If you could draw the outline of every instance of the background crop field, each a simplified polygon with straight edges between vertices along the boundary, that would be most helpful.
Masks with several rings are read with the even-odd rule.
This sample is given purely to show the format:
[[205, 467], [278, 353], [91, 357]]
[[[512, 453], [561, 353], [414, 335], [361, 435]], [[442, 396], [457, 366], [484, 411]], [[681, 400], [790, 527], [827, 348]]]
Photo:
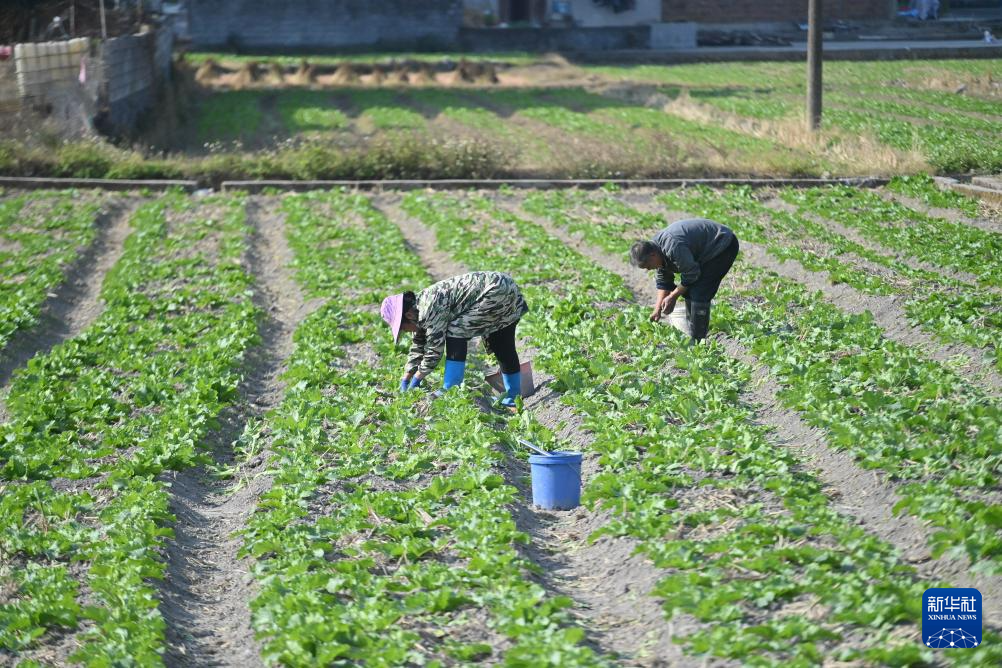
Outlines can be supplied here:
[[[0, 307], [14, 314], [0, 340], [0, 663], [14, 665], [497, 665], [532, 666], [705, 665], [998, 665], [1002, 660], [999, 435], [1002, 431], [1002, 212], [936, 186], [929, 177], [910, 177], [880, 188], [474, 191], [219, 193], [0, 192]], [[532, 359], [539, 391], [514, 415], [491, 410], [492, 392], [481, 380], [494, 361], [475, 345], [465, 386], [438, 398], [439, 371], [419, 391], [397, 392], [406, 346], [393, 344], [377, 310], [383, 296], [469, 270], [511, 272], [531, 307], [518, 329], [522, 357]], [[670, 325], [649, 323], [653, 276], [627, 265], [629, 243], [686, 216], [709, 216], [733, 226], [742, 252], [715, 302], [711, 337], [698, 347]], [[274, 118], [302, 132], [336, 133], [365, 122], [415, 128], [429, 117], [392, 103], [397, 92], [300, 91]], [[931, 586], [976, 586], [985, 598], [985, 640], [975, 651], [942, 652], [924, 647], [920, 629], [922, 591]], [[584, 506], [568, 513], [534, 509], [521, 439], [583, 453]], [[510, 105], [535, 123], [568, 118], [530, 91], [456, 92]], [[602, 138], [604, 118], [622, 108], [573, 89], [544, 96], [590, 110], [572, 123]], [[301, 113], [319, 95], [352, 100], [333, 112]]]
[[178, 104], [183, 113], [177, 122], [155, 124], [131, 151], [100, 143], [0, 142], [0, 173], [101, 177], [191, 177], [210, 183], [232, 178], [598, 178], [730, 176], [834, 176], [985, 172], [1002, 170], [1001, 71], [998, 60], [827, 63], [824, 129], [817, 135], [806, 132], [802, 118], [805, 95], [804, 67], [795, 63], [743, 63], [655, 66], [579, 66], [558, 57], [498, 54], [469, 59], [453, 55], [417, 55], [251, 59], [214, 54], [190, 55]]
[[[728, 64], [669, 66], [575, 67], [566, 63], [531, 63], [519, 57], [498, 70], [499, 82], [494, 86], [454, 84], [415, 87], [404, 82], [373, 91], [363, 75], [354, 87], [315, 85], [309, 91], [253, 85], [254, 91], [217, 92], [202, 105], [189, 148], [237, 141], [256, 149], [294, 140], [356, 145], [379, 135], [403, 131], [423, 137], [486, 142], [501, 158], [501, 169], [523, 176], [586, 176], [797, 175], [899, 173], [920, 170], [946, 172], [1002, 169], [1002, 150], [992, 138], [1002, 135], [1000, 70], [996, 61], [828, 63], [826, 125], [822, 138], [811, 138], [802, 127], [805, 86], [803, 67], [794, 63]], [[402, 61], [389, 61], [388, 72]]]

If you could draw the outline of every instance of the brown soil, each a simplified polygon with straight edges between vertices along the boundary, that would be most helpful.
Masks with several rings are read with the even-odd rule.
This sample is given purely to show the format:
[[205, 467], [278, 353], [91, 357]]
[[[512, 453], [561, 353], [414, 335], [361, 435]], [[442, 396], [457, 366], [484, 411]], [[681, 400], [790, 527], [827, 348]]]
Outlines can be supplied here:
[[[105, 276], [122, 254], [125, 240], [130, 232], [129, 218], [140, 200], [133, 196], [109, 197], [103, 205], [95, 223], [97, 230], [94, 242], [78, 256], [76, 260], [65, 269], [65, 281], [53, 291], [42, 307], [38, 325], [32, 330], [15, 337], [0, 355], [0, 387], [6, 387], [13, 373], [25, 365], [33, 356], [45, 354], [55, 346], [79, 334], [97, 319], [104, 307], [99, 297]], [[5, 410], [0, 400], [0, 422], [5, 418]]]
[[[908, 319], [904, 309], [905, 297], [898, 295], [886, 296], [865, 294], [846, 284], [834, 283], [827, 272], [815, 272], [805, 269], [800, 263], [793, 260], [782, 262], [769, 255], [764, 247], [745, 241], [742, 245], [742, 255], [751, 263], [798, 282], [812, 292], [819, 290], [826, 301], [849, 313], [855, 314], [870, 313], [887, 338], [901, 344], [922, 350], [929, 358], [953, 368], [970, 381], [981, 386], [990, 393], [997, 395], [1002, 389], [1002, 375], [994, 369], [986, 351], [961, 344], [945, 345], [932, 335], [908, 324]], [[949, 362], [959, 354], [969, 358], [970, 363], [959, 367]]]
[[[579, 626], [586, 631], [586, 643], [598, 652], [623, 657], [627, 665], [662, 666], [707, 665], [705, 661], [686, 657], [679, 646], [671, 642], [673, 636], [691, 631], [697, 622], [683, 615], [668, 623], [661, 606], [648, 594], [663, 574], [644, 557], [636, 554], [636, 543], [629, 539], [604, 537], [593, 543], [588, 543], [588, 536], [608, 521], [608, 514], [582, 507], [568, 512], [540, 510], [531, 505], [531, 493], [525, 481], [528, 471], [527, 462], [509, 457], [503, 471], [507, 482], [519, 490], [524, 502], [512, 508], [517, 527], [532, 538], [530, 545], [522, 549], [523, 556], [542, 567], [542, 573], [534, 578], [552, 595], [569, 596], [574, 602], [572, 612]], [[374, 202], [399, 226], [409, 247], [417, 254], [436, 280], [467, 271], [465, 267], [437, 249], [435, 237], [429, 228], [400, 211], [396, 195], [381, 195]], [[581, 419], [560, 401], [560, 395], [547, 388], [551, 378], [542, 373], [536, 377], [537, 393], [526, 401], [526, 406], [540, 422], [561, 433], [568, 443], [586, 452], [592, 437], [583, 428]], [[598, 460], [593, 454], [587, 456], [583, 466], [583, 478], [594, 474]]]
[[[932, 559], [927, 546], [933, 530], [910, 516], [895, 516], [891, 510], [898, 499], [894, 484], [878, 472], [868, 472], [861, 469], [846, 454], [830, 450], [823, 435], [807, 425], [796, 412], [784, 407], [776, 395], [776, 384], [750, 353], [735, 341], [723, 338], [722, 342], [729, 355], [752, 365], [756, 375], [754, 381], [743, 392], [744, 399], [759, 408], [755, 418], [774, 430], [774, 441], [779, 446], [793, 449], [805, 457], [822, 481], [828, 485], [828, 494], [836, 500], [846, 499], [835, 507], [854, 517], [870, 532], [898, 548], [906, 558], [914, 564], [923, 579], [934, 581], [940, 578], [949, 580], [957, 586], [971, 586], [999, 592], [1000, 596], [994, 596], [998, 610], [1002, 611], [1002, 585], [999, 579], [971, 574], [966, 564], [944, 558]], [[532, 219], [544, 226], [548, 232], [601, 266], [621, 276], [640, 301], [652, 302], [655, 297], [655, 291], [648, 272], [630, 266], [620, 260], [584, 243], [544, 220]], [[727, 294], [726, 280], [721, 293]]]
[[959, 211], [949, 208], [931, 207], [918, 199], [894, 193], [880, 188], [872, 191], [890, 201], [896, 202], [927, 215], [978, 228], [990, 232], [1002, 234], [1002, 221], [992, 219], [987, 217], [969, 218]]
[[[669, 622], [661, 605], [650, 593], [666, 573], [638, 551], [638, 542], [628, 537], [601, 536], [592, 543], [590, 535], [607, 524], [612, 515], [598, 507], [592, 510], [583, 507], [570, 511], [546, 511], [533, 507], [528, 464], [524, 458], [509, 461], [508, 481], [519, 490], [524, 503], [514, 509], [517, 526], [531, 537], [531, 542], [524, 548], [526, 556], [545, 570], [537, 581], [553, 594], [570, 597], [574, 602], [573, 613], [580, 626], [587, 630], [590, 643], [597, 651], [615, 655], [628, 666], [675, 666], [728, 665], [723, 661], [687, 656], [673, 638], [690, 634], [699, 629], [700, 623], [690, 615], [677, 614]], [[538, 393], [526, 400], [525, 406], [540, 423], [554, 431], [563, 444], [583, 453], [582, 486], [599, 471], [598, 456], [590, 446], [594, 439], [577, 414], [561, 401], [560, 394], [548, 388], [553, 377], [539, 373], [537, 379]]]
[[243, 527], [271, 482], [260, 468], [266, 457], [260, 454], [248, 461], [238, 461], [232, 446], [250, 421], [262, 419], [266, 412], [280, 404], [285, 386], [280, 377], [293, 346], [292, 331], [316, 304], [306, 303], [287, 269], [292, 257], [285, 240], [283, 220], [276, 199], [255, 196], [248, 201], [248, 218], [253, 230], [249, 251], [244, 261], [258, 278], [254, 301], [264, 314], [260, 328], [263, 343], [250, 354], [240, 388], [241, 402], [223, 413], [220, 428], [210, 439], [215, 464], [236, 467], [235, 487], [225, 480], [213, 479], [203, 467], [165, 476], [172, 486], [172, 511], [176, 514], [175, 539], [167, 546], [168, 568], [162, 587], [161, 610], [168, 625], [166, 664], [170, 666], [261, 666], [260, 650], [252, 631], [249, 605], [256, 587], [246, 561], [236, 558], [242, 540], [233, 533]]
[[893, 258], [919, 270], [936, 273], [958, 281], [970, 283], [977, 283], [977, 279], [974, 275], [931, 265], [906, 254], [886, 248], [863, 235], [858, 231], [812, 213], [799, 213], [796, 207], [777, 198], [773, 198], [762, 203], [768, 207], [789, 213], [803, 216], [820, 223], [839, 234], [871, 251]]

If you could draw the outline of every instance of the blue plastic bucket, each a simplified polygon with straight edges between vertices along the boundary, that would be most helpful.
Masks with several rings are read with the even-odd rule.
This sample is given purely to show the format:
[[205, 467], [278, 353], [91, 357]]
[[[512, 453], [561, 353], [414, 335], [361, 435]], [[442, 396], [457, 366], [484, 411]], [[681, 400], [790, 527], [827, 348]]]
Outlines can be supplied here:
[[581, 467], [582, 453], [555, 451], [548, 456], [538, 455], [530, 455], [531, 475], [533, 503], [541, 508], [555, 510], [567, 510], [575, 508], [580, 504], [581, 488]]

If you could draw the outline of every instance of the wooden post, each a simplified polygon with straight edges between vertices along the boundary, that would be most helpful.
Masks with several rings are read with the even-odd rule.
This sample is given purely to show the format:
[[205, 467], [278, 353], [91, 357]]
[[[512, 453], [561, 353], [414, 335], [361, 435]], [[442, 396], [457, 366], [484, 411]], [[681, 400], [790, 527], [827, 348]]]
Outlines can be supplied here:
[[808, 94], [807, 106], [808, 126], [811, 131], [816, 131], [820, 128], [822, 117], [822, 109], [823, 51], [823, 0], [809, 0], [808, 67]]
[[107, 39], [106, 14], [105, 9], [105, 0], [100, 0], [100, 10], [101, 32], [102, 40]]

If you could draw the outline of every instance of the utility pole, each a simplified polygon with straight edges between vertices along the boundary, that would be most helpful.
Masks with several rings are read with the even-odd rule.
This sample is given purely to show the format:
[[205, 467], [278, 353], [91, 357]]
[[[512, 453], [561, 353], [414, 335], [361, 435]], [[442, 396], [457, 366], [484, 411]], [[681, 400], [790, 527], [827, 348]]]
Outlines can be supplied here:
[[807, 106], [808, 126], [811, 131], [816, 131], [820, 128], [822, 115], [823, 42], [823, 0], [809, 0], [809, 14], [808, 21], [809, 25], [808, 44], [808, 95]]
[[107, 39], [106, 12], [105, 11], [105, 0], [100, 0], [100, 11], [101, 31], [102, 41]]

